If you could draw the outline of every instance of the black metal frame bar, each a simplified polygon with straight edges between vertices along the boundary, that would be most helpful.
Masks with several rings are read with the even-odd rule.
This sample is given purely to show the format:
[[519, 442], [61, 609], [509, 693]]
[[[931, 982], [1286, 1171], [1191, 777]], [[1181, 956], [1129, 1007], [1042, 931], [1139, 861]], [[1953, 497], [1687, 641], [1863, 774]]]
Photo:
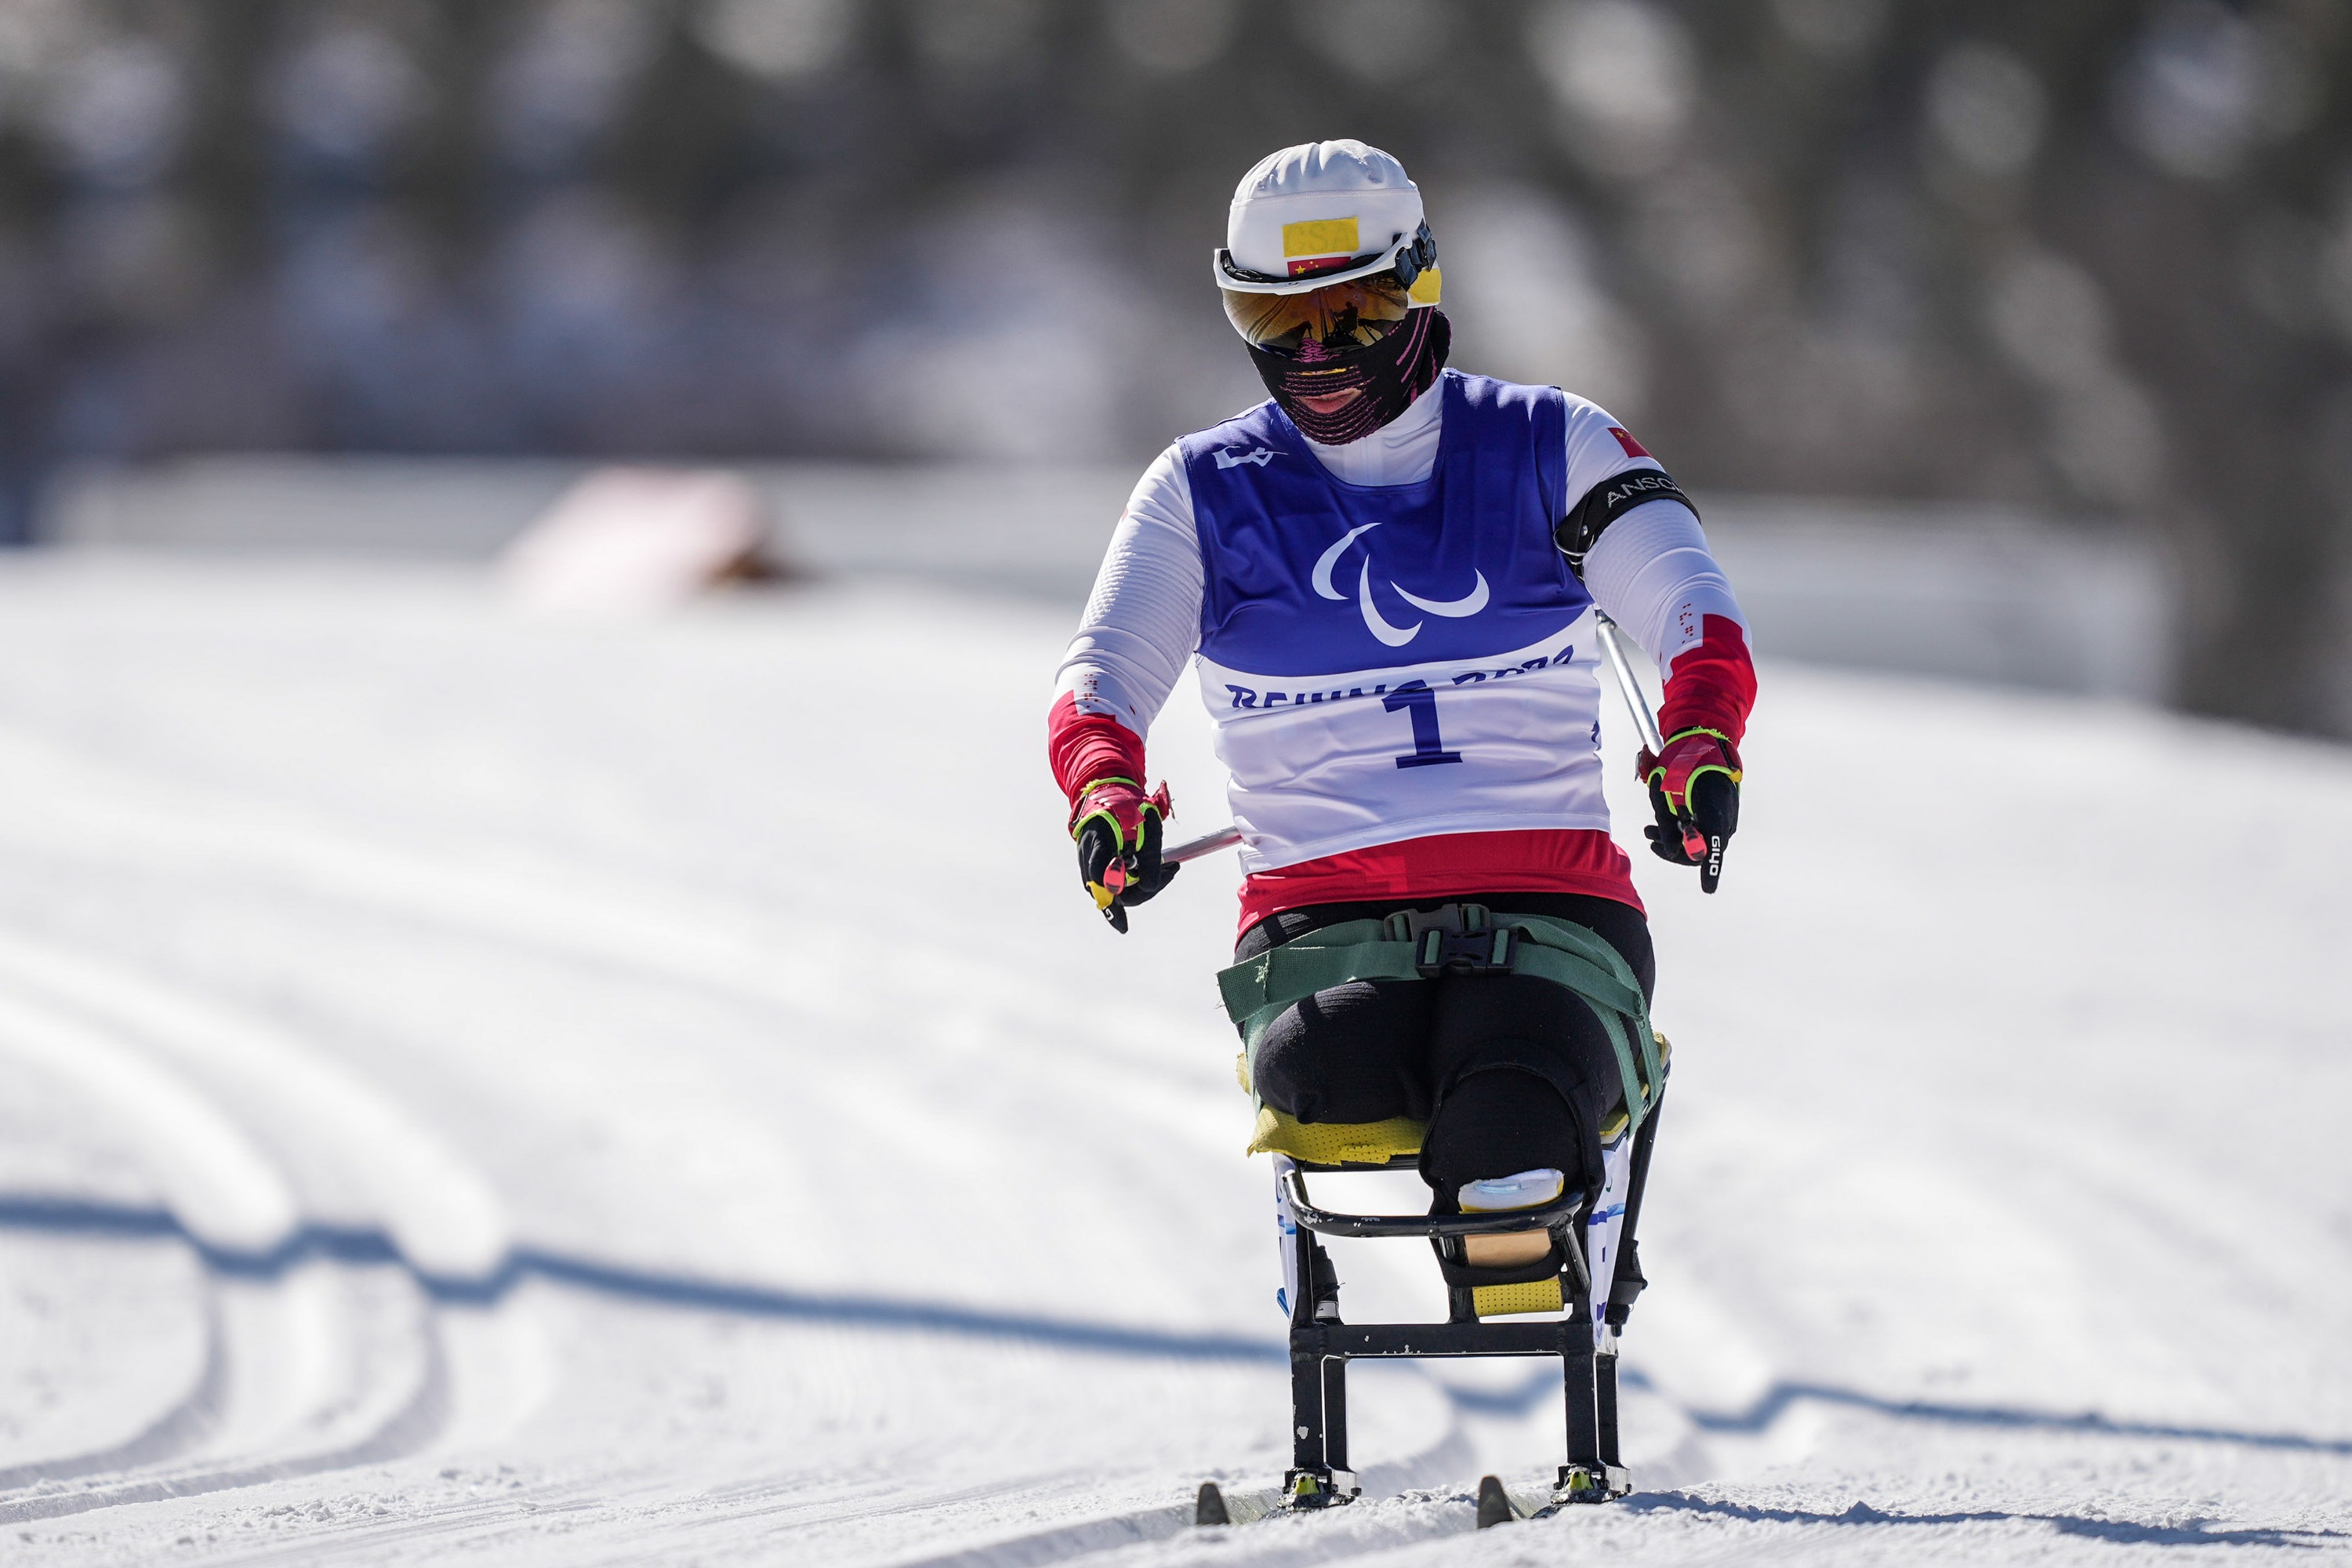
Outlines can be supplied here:
[[1583, 1205], [1581, 1198], [1563, 1198], [1544, 1205], [1526, 1209], [1444, 1215], [1362, 1215], [1330, 1213], [1313, 1205], [1307, 1194], [1303, 1176], [1305, 1173], [1331, 1173], [1346, 1171], [1415, 1169], [1402, 1163], [1382, 1167], [1307, 1165], [1294, 1160], [1284, 1175], [1293, 1212], [1303, 1227], [1321, 1233], [1356, 1237], [1443, 1237], [1556, 1228], [1580, 1215]]
[[[1283, 1489], [1293, 1507], [1326, 1506], [1351, 1500], [1357, 1489], [1348, 1457], [1346, 1367], [1355, 1358], [1558, 1355], [1562, 1360], [1568, 1463], [1560, 1468], [1556, 1500], [1600, 1501], [1630, 1489], [1619, 1448], [1616, 1330], [1608, 1326], [1604, 1347], [1596, 1346], [1590, 1274], [1582, 1243], [1586, 1204], [1581, 1195], [1528, 1210], [1490, 1215], [1375, 1216], [1336, 1214], [1310, 1203], [1303, 1177], [1307, 1173], [1417, 1169], [1417, 1159], [1379, 1166], [1318, 1165], [1277, 1155], [1286, 1195], [1297, 1225], [1293, 1240], [1297, 1298], [1290, 1305], [1294, 1458]], [[1471, 1287], [1451, 1286], [1447, 1323], [1348, 1325], [1339, 1317], [1339, 1283], [1318, 1234], [1377, 1238], [1423, 1237], [1457, 1262], [1462, 1236], [1540, 1229], [1559, 1237], [1567, 1264], [1566, 1318], [1557, 1322], [1485, 1322], [1476, 1318]], [[1636, 1146], [1633, 1194], [1637, 1196], [1648, 1150], [1646, 1138]]]

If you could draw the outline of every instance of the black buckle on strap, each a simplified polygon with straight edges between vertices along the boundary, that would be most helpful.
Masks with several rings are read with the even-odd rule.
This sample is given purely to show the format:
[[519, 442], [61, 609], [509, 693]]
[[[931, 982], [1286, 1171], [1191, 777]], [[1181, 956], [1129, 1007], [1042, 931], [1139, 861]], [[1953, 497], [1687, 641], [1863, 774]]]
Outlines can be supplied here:
[[1416, 950], [1416, 968], [1422, 978], [1433, 978], [1443, 974], [1468, 975], [1509, 973], [1513, 966], [1515, 932], [1509, 928], [1466, 932], [1431, 929], [1420, 933]]

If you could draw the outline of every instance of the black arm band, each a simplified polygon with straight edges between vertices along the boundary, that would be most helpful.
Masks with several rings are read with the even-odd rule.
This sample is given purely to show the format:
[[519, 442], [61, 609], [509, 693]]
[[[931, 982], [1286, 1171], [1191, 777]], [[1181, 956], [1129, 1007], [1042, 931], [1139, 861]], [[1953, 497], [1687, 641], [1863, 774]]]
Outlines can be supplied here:
[[1556, 542], [1580, 580], [1585, 557], [1605, 530], [1625, 512], [1652, 500], [1670, 500], [1681, 502], [1696, 515], [1696, 508], [1663, 470], [1654, 468], [1629, 469], [1596, 485], [1559, 523], [1555, 531]]

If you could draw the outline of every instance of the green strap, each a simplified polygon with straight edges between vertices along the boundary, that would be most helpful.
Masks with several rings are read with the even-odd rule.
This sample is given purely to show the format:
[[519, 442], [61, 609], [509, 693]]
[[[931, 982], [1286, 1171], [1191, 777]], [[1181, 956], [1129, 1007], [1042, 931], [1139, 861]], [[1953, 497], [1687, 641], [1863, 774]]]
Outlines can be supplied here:
[[1583, 926], [1541, 917], [1504, 917], [1505, 921], [1526, 932], [1513, 965], [1513, 973], [1530, 973], [1561, 985], [1591, 1005], [1617, 1058], [1632, 1125], [1637, 1127], [1657, 1098], [1663, 1071], [1643, 995], [1630, 966], [1614, 948]]
[[[1400, 923], [1364, 920], [1321, 928], [1222, 971], [1217, 977], [1225, 1009], [1243, 1037], [1255, 1084], [1255, 1060], [1265, 1031], [1285, 1009], [1324, 990], [1360, 981], [1419, 981], [1418, 949]], [[1585, 927], [1543, 916], [1495, 916], [1494, 925], [1518, 934], [1508, 945], [1510, 971], [1551, 981], [1588, 1002], [1603, 1027], [1620, 1068], [1632, 1127], [1638, 1127], [1657, 1098], [1662, 1071], [1644, 998], [1631, 968], [1614, 948]], [[1477, 906], [1463, 906], [1473, 931], [1486, 928], [1487, 912]]]
[[1249, 1018], [1270, 1008], [1276, 1012], [1319, 991], [1365, 979], [1420, 979], [1412, 942], [1384, 940], [1384, 923], [1368, 919], [1323, 928], [1219, 972], [1219, 985], [1228, 1016], [1246, 1031]]

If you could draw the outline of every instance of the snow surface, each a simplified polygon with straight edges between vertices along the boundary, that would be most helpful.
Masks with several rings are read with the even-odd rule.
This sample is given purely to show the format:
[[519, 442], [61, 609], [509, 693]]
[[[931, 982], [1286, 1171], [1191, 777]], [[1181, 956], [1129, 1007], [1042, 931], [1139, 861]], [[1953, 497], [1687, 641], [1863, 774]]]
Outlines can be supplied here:
[[[1677, 1067], [1644, 1230], [1652, 1285], [1629, 1333], [1631, 1500], [1473, 1536], [1475, 1477], [1538, 1481], [1560, 1457], [1556, 1375], [1542, 1362], [1381, 1365], [1355, 1373], [1356, 1451], [1375, 1497], [1338, 1515], [1198, 1533], [1183, 1528], [1199, 1479], [1268, 1485], [1286, 1459], [1269, 1196], [1210, 976], [1231, 942], [1231, 858], [1197, 865], [1118, 940], [1076, 892], [1041, 749], [1042, 708], [1065, 617], [944, 593], [847, 586], [750, 595], [659, 623], [587, 626], [520, 618], [477, 575], [78, 557], [15, 562], [0, 586], [0, 1562], [1118, 1563], [2021, 1561], [2352, 1555], [2352, 990], [2339, 868], [2352, 857], [2352, 761], [2344, 752], [2115, 707], [1768, 667], [1741, 833], [1715, 900], [1644, 859]], [[1341, 1258], [1351, 1316], [1438, 1315], [1425, 1250], [1359, 1243]], [[1192, 831], [1221, 821], [1202, 721], [1172, 711], [1154, 746]]]

